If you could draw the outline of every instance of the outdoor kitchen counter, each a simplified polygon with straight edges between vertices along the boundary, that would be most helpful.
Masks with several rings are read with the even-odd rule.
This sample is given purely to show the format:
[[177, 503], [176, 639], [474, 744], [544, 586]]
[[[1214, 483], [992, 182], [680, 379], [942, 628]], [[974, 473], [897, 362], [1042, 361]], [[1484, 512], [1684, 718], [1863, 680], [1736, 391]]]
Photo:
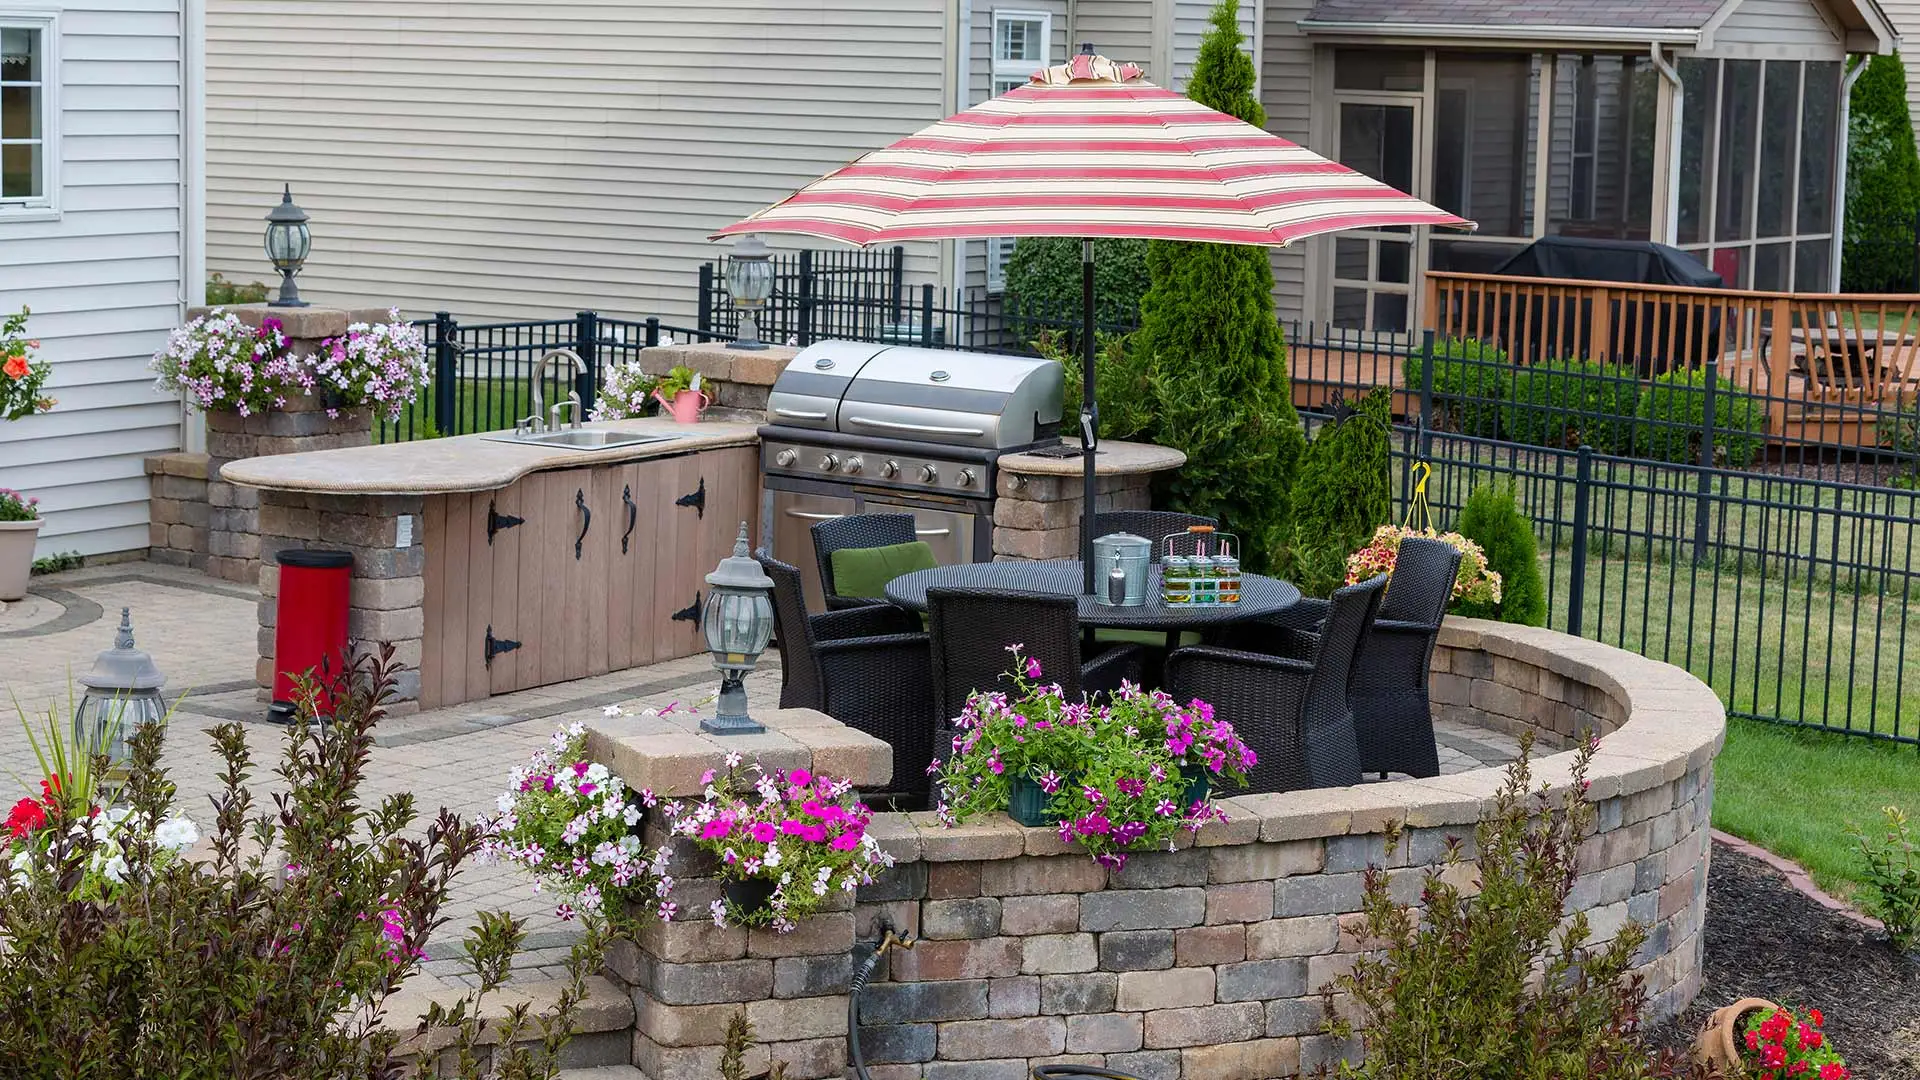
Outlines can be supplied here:
[[[1095, 455], [1095, 476], [1121, 476], [1153, 473], [1175, 469], [1185, 464], [1186, 456], [1183, 451], [1154, 444], [1111, 440], [1100, 443]], [[1023, 475], [1080, 477], [1084, 472], [1081, 456], [1061, 457], [1028, 453], [1004, 455], [999, 462], [1001, 471]]]
[[757, 445], [756, 424], [720, 422], [682, 425], [666, 419], [651, 418], [588, 424], [592, 428], [675, 436], [669, 441], [592, 451], [510, 444], [482, 434], [242, 459], [222, 466], [221, 479], [238, 485], [274, 491], [351, 495], [426, 495], [486, 491], [506, 487], [529, 473], [586, 466], [610, 465], [714, 449]]
[[261, 686], [273, 683], [281, 551], [304, 548], [346, 551], [354, 558], [348, 628], [357, 643], [392, 642], [405, 668], [398, 711], [445, 706], [703, 653], [699, 616], [707, 574], [730, 552], [742, 522], [757, 536], [760, 483], [758, 438], [753, 424], [712, 422], [689, 425], [651, 418], [589, 426], [674, 436], [670, 440], [592, 451], [520, 445], [472, 436], [245, 459], [222, 466], [222, 479], [259, 491]]

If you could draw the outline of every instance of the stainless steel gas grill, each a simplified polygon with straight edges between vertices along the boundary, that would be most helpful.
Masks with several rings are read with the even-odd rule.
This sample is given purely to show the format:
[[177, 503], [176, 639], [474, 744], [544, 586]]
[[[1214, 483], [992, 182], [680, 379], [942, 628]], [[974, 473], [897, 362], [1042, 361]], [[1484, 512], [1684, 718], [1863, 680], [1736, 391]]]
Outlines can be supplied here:
[[910, 512], [941, 564], [990, 560], [997, 461], [1001, 455], [1057, 443], [1062, 415], [1063, 377], [1059, 364], [1043, 359], [826, 340], [804, 350], [790, 362], [770, 391], [767, 425], [759, 430], [765, 493], [762, 536], [772, 536], [775, 556], [802, 569], [810, 608], [824, 607], [809, 530], [818, 521], [859, 513]]

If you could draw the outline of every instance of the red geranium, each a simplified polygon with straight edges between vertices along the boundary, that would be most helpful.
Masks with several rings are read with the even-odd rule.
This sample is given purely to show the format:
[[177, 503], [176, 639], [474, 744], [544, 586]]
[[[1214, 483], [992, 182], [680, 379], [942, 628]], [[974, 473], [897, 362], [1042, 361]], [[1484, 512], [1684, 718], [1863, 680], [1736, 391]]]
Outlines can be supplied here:
[[29, 798], [25, 798], [18, 801], [12, 809], [7, 820], [7, 825], [11, 839], [22, 838], [45, 824], [47, 819], [45, 808], [39, 801]]

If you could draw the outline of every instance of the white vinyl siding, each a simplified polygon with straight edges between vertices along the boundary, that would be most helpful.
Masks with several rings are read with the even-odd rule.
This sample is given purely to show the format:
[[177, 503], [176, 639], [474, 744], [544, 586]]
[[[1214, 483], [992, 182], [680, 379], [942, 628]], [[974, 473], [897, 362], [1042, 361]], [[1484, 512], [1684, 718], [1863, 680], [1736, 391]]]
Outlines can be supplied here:
[[1156, 70], [1153, 55], [1156, 35], [1154, 30], [1155, 0], [1078, 0], [1068, 50], [1078, 52], [1082, 42], [1091, 42], [1098, 53], [1118, 61], [1136, 63], [1144, 69], [1149, 80], [1160, 82], [1165, 76]]
[[[1909, 106], [1916, 133], [1920, 133], [1920, 0], [1881, 0], [1881, 7], [1895, 31], [1902, 36], [1904, 51], [1896, 58], [1906, 65], [1906, 83]], [[1894, 58], [1876, 57], [1873, 62], [1893, 62]]]
[[[468, 319], [564, 315], [583, 308], [689, 324], [695, 317], [698, 267], [725, 252], [706, 236], [826, 173], [945, 116], [946, 16], [941, 0], [711, 0], [513, 2], [486, 0], [450, 5], [429, 0], [208, 0], [209, 266], [236, 281], [269, 279], [259, 235], [283, 180], [312, 217], [313, 249], [301, 286], [313, 299], [352, 306], [394, 304], [415, 315], [443, 308]], [[915, 283], [937, 277], [937, 244], [908, 246], [907, 277]], [[776, 249], [837, 244], [778, 235], [766, 238]]]
[[[59, 211], [25, 219], [0, 214], [0, 309], [32, 308], [27, 334], [40, 340], [53, 369], [46, 392], [59, 401], [55, 411], [0, 425], [0, 485], [38, 495], [46, 520], [37, 548], [41, 556], [70, 550], [90, 555], [148, 547], [148, 484], [142, 458], [180, 447], [180, 405], [154, 392], [147, 361], [182, 315], [183, 282], [182, 185], [191, 173], [184, 141], [181, 0], [95, 0], [62, 4], [36, 0], [33, 11], [56, 9], [57, 32], [48, 82], [58, 96], [58, 180], [48, 195]], [[13, 12], [0, 0], [0, 24], [14, 24]]]
[[[1211, 27], [1210, 18], [1214, 4], [1203, 0], [1174, 0], [1173, 67], [1170, 88], [1184, 93], [1202, 40]], [[1259, 47], [1255, 33], [1255, 0], [1241, 0], [1238, 13], [1238, 22], [1243, 35], [1242, 48], [1258, 61]]]
[[[1298, 30], [1296, 23], [1311, 11], [1313, 0], [1265, 0], [1262, 40], [1257, 58], [1260, 68], [1260, 97], [1266, 113], [1266, 128], [1275, 135], [1324, 153], [1331, 148], [1311, 146], [1315, 51], [1312, 41]], [[1276, 310], [1283, 321], [1304, 319], [1309, 309], [1308, 255], [1317, 240], [1285, 248], [1275, 248], [1272, 253]]]
[[1808, 56], [1821, 59], [1834, 59], [1845, 53], [1837, 25], [1819, 9], [1820, 0], [1742, 0], [1738, 5], [1712, 33], [1712, 47], [1704, 53], [1717, 56]]

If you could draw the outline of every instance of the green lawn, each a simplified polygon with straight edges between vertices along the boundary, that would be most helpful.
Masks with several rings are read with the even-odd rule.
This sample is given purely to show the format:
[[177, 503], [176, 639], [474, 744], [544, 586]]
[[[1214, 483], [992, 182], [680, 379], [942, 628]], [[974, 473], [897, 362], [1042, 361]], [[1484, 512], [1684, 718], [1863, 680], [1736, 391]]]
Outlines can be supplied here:
[[1714, 825], [1803, 865], [1824, 889], [1844, 897], [1854, 897], [1862, 864], [1844, 829], [1850, 821], [1877, 832], [1882, 805], [1897, 804], [1911, 812], [1920, 810], [1920, 756], [1913, 747], [1738, 719], [1730, 723], [1725, 749], [1717, 762]]
[[[432, 391], [397, 422], [377, 421], [375, 435], [380, 442], [399, 442], [448, 434], [509, 429], [518, 420], [532, 413], [531, 384], [521, 380], [459, 379], [456, 385], [458, 423], [444, 425], [434, 411]], [[554, 400], [553, 389], [548, 388], [547, 401]]]

